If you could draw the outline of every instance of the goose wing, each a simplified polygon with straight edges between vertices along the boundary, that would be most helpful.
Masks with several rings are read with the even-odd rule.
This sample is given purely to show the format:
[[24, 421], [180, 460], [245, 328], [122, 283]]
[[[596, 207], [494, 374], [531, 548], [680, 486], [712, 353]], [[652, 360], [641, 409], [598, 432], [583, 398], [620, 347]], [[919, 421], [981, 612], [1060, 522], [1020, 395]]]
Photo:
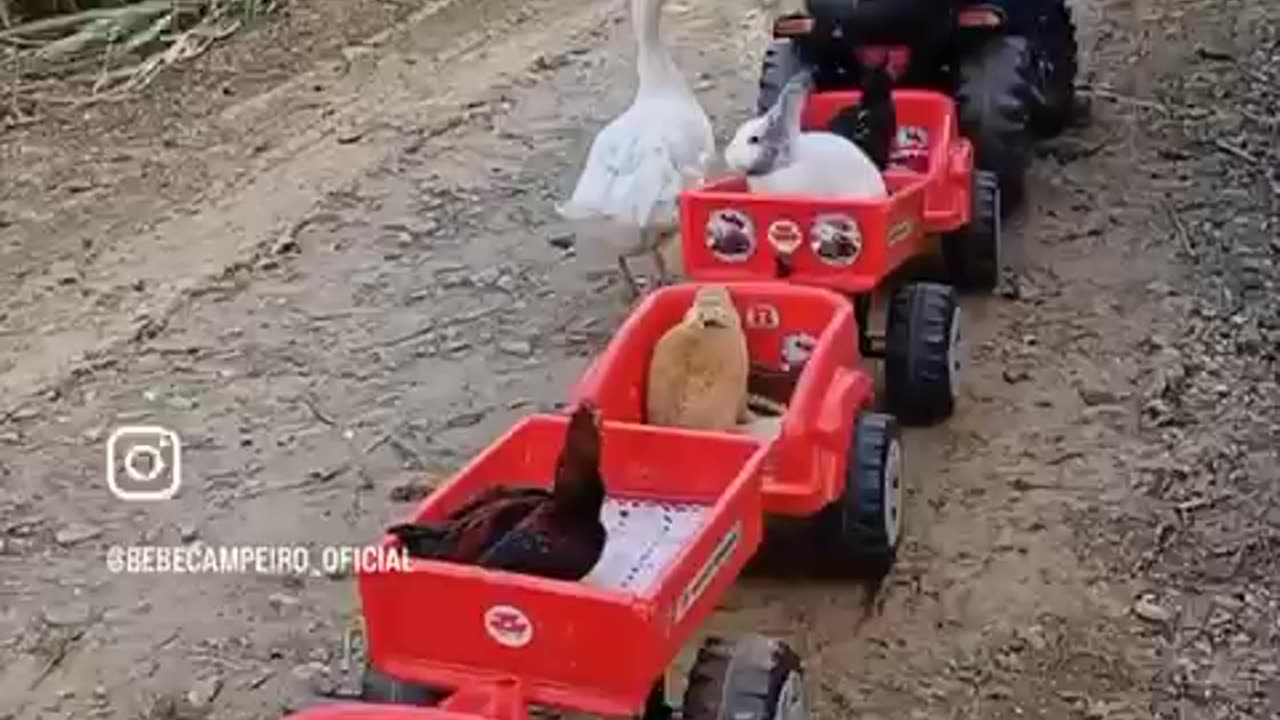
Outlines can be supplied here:
[[605, 218], [634, 227], [645, 228], [674, 214], [675, 201], [684, 180], [664, 136], [653, 128], [645, 128], [638, 114], [625, 114], [604, 128], [593, 141], [583, 170], [568, 202], [558, 208], [560, 214], [571, 221]]

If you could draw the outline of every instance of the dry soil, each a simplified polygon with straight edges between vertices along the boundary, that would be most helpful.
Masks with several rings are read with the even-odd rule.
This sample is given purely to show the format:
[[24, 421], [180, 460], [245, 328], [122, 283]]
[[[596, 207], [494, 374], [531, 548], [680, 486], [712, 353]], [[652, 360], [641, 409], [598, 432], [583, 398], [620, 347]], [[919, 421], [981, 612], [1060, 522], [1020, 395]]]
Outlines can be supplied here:
[[[315, 701], [313, 693], [347, 681], [339, 666], [344, 628], [358, 611], [350, 579], [119, 575], [106, 570], [106, 547], [135, 542], [364, 544], [429, 486], [527, 411], [554, 405], [627, 308], [609, 266], [568, 259], [548, 242], [566, 233], [552, 206], [570, 188], [593, 132], [630, 100], [632, 44], [622, 2], [548, 0], [415, 4], [357, 0], [297, 0], [284, 14], [167, 76], [134, 101], [73, 110], [44, 106], [41, 121], [0, 134], [0, 653], [0, 718], [143, 717], [269, 718]], [[1280, 6], [1265, 0], [1071, 0], [1081, 30], [1084, 91], [1094, 100], [1093, 124], [1043, 148], [1034, 173], [1032, 207], [1015, 231], [1022, 244], [1020, 278], [1004, 297], [965, 300], [967, 371], [961, 409], [947, 425], [908, 433], [907, 546], [876, 613], [848, 585], [749, 577], [736, 588], [708, 631], [778, 633], [803, 653], [819, 718], [1280, 718], [1280, 425], [1278, 263], [1280, 252]], [[665, 25], [722, 138], [750, 109], [767, 8], [726, 0], [669, 2]], [[169, 425], [184, 438], [185, 489], [171, 502], [141, 505], [119, 502], [105, 488], [102, 447], [114, 426], [146, 422]]]

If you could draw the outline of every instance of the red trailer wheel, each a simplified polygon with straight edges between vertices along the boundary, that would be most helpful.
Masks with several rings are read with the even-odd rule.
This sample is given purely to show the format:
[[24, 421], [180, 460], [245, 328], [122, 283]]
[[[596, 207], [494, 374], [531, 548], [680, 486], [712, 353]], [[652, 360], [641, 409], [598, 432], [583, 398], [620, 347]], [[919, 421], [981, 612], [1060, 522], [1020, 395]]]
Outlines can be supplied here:
[[682, 707], [681, 720], [733, 720], [737, 718], [751, 718], [755, 720], [809, 720], [809, 708], [805, 696], [802, 665], [799, 656], [784, 642], [759, 635], [748, 635], [731, 642], [717, 637], [708, 638], [703, 644], [691, 669]]
[[1002, 269], [1002, 216], [999, 181], [994, 174], [986, 171], [975, 171], [972, 177], [971, 203], [972, 207], [970, 221], [965, 227], [942, 237], [942, 250], [951, 281], [962, 289], [985, 293], [993, 292], [999, 282]]
[[884, 368], [887, 410], [909, 425], [927, 425], [944, 420], [952, 414], [958, 398], [960, 362], [960, 310], [955, 290], [950, 286], [928, 282], [917, 282], [903, 286], [896, 291], [888, 307]]
[[837, 571], [869, 579], [879, 579], [888, 574], [895, 563], [902, 533], [903, 510], [902, 449], [898, 422], [891, 414], [861, 413], [856, 421], [847, 464], [844, 495], [824, 510], [818, 519], [819, 544]]
[[394, 704], [426, 707], [437, 704], [447, 693], [425, 686], [400, 680], [368, 666], [365, 670], [362, 678], [360, 699], [364, 702], [380, 704]]

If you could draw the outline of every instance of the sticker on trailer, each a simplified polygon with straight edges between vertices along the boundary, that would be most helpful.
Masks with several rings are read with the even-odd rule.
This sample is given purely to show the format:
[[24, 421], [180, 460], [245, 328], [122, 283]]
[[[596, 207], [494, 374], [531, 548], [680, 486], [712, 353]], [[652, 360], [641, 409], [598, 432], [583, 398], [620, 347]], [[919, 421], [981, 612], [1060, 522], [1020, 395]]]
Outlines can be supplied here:
[[927, 149], [929, 144], [929, 134], [926, 128], [920, 126], [904, 125], [899, 128], [894, 139], [894, 150], [910, 151]]
[[748, 329], [776, 329], [780, 324], [780, 314], [776, 307], [770, 304], [758, 303], [747, 307], [744, 322]]
[[789, 371], [803, 366], [811, 356], [817, 344], [817, 338], [807, 333], [793, 333], [783, 338], [781, 353], [783, 369]]
[[519, 648], [527, 645], [532, 641], [534, 626], [524, 612], [515, 607], [507, 605], [497, 605], [491, 607], [485, 612], [484, 619], [485, 630], [494, 641], [504, 646], [512, 648]]
[[719, 571], [731, 556], [738, 545], [741, 537], [741, 521], [734, 524], [717, 545], [706, 562], [696, 575], [691, 583], [681, 594], [677, 602], [675, 610], [675, 621], [679, 622], [688, 611], [698, 600]]
[[915, 223], [911, 220], [903, 220], [895, 225], [889, 230], [888, 235], [887, 242], [890, 247], [894, 246], [904, 241], [910, 237], [915, 227]]
[[803, 240], [803, 234], [799, 225], [794, 221], [787, 219], [779, 219], [770, 224], [767, 230], [767, 238], [777, 252], [785, 256], [794, 253], [800, 246]]
[[890, 157], [890, 164], [896, 166], [920, 173], [928, 172], [929, 134], [926, 128], [918, 126], [901, 126], [895, 138]]

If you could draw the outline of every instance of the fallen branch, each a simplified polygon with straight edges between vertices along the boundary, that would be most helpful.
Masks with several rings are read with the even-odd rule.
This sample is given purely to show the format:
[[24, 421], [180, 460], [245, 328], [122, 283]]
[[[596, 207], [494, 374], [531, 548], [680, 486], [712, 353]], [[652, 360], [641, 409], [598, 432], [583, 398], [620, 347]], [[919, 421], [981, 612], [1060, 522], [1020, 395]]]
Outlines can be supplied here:
[[1214, 145], [1220, 150], [1234, 156], [1251, 164], [1257, 164], [1259, 159], [1247, 151], [1224, 140], [1217, 140]]
[[[12, 25], [8, 23], [0, 32], [0, 48], [6, 49], [13, 66], [14, 97], [30, 101], [68, 105], [74, 107], [106, 100], [118, 100], [131, 96], [151, 83], [163, 70], [204, 54], [211, 46], [239, 30], [249, 18], [274, 11], [274, 0], [144, 0], [118, 7], [94, 9]], [[75, 95], [75, 86], [88, 86], [84, 95]]]
[[1088, 95], [1159, 112], [1170, 117], [1174, 116], [1173, 108], [1169, 105], [1158, 101], [1145, 99], [1122, 94], [1109, 89], [1094, 87], [1085, 87], [1078, 90], [1083, 94]]
[[1173, 227], [1176, 235], [1184, 251], [1188, 257], [1193, 259], [1196, 257], [1189, 233], [1185, 225], [1182, 221], [1177, 211], [1172, 204], [1167, 201], [1163, 201], [1163, 205]]

